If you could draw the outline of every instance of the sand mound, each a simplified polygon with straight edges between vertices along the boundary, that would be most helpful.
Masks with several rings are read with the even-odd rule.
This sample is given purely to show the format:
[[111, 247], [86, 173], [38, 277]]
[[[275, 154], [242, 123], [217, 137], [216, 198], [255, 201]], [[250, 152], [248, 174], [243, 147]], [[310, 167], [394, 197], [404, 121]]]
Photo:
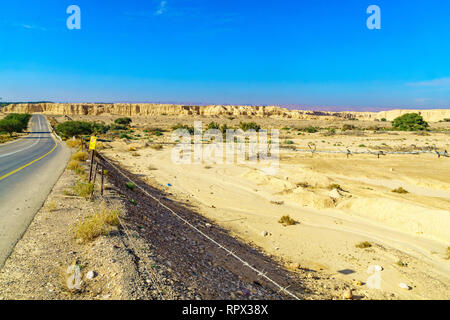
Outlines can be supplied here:
[[384, 224], [414, 235], [421, 235], [430, 238], [443, 241], [450, 244], [450, 212], [442, 210], [432, 210], [416, 205], [410, 204], [400, 201], [384, 198], [357, 198], [343, 201], [338, 207], [339, 209], [348, 210], [352, 213], [380, 221]]

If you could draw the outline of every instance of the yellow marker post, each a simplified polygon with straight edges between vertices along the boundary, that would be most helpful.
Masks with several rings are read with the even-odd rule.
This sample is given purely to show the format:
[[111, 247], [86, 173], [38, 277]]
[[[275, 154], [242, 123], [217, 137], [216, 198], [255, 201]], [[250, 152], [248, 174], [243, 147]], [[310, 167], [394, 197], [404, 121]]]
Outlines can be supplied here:
[[96, 147], [97, 137], [93, 136], [92, 135], [90, 139], [89, 150], [95, 150]]
[[89, 150], [92, 150], [91, 153], [90, 171], [89, 178], [89, 182], [91, 182], [92, 176], [93, 164], [94, 160], [95, 150], [96, 145], [97, 137], [93, 136], [92, 135], [90, 139]]

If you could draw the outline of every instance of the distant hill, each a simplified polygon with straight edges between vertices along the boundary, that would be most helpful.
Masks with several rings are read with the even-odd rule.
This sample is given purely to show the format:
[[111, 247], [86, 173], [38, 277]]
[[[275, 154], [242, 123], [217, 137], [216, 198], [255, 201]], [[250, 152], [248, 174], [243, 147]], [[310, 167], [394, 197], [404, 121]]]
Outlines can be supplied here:
[[53, 103], [49, 101], [38, 101], [36, 102], [0, 102], [0, 108], [4, 107], [8, 105], [15, 104], [32, 104], [49, 103]]
[[202, 106], [159, 104], [126, 104], [122, 103], [110, 104], [76, 103], [41, 103], [19, 104], [15, 104], [2, 108], [3, 112], [30, 113], [40, 113], [58, 115], [96, 115], [109, 114], [129, 116], [202, 116], [246, 118], [250, 117], [261, 118], [269, 118], [308, 120], [320, 119], [323, 120], [335, 120], [339, 119], [346, 120], [380, 120], [385, 119], [390, 122], [397, 117], [407, 113], [415, 112], [421, 115], [425, 121], [438, 122], [450, 117], [450, 109], [416, 110], [401, 109], [377, 112], [341, 112], [325, 111], [303, 110], [292, 110], [275, 106], [242, 106], [218, 105]]

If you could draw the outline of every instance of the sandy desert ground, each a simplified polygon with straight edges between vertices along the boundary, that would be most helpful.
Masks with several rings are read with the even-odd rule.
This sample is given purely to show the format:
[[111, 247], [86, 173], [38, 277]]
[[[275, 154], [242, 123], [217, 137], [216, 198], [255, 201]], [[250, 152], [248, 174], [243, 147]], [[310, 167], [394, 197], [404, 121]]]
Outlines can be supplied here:
[[[321, 122], [262, 119], [257, 122], [264, 128], [280, 128], [280, 170], [274, 175], [263, 174], [255, 164], [218, 164], [211, 163], [176, 165], [171, 160], [172, 148], [170, 127], [178, 122], [193, 126], [193, 119], [164, 117], [154, 118], [134, 117], [132, 139], [117, 139], [104, 145], [103, 154], [118, 162], [131, 172], [141, 175], [150, 184], [166, 190], [174, 199], [194, 205], [199, 212], [229, 230], [238, 238], [280, 259], [291, 269], [301, 268], [320, 271], [353, 284], [365, 286], [366, 296], [370, 298], [432, 299], [450, 299], [450, 264], [448, 248], [450, 244], [450, 159], [429, 152], [417, 155], [391, 154], [378, 157], [373, 154], [355, 154], [348, 157], [344, 154], [298, 152], [292, 149], [308, 150], [308, 144], [317, 146], [317, 150], [334, 151], [386, 151], [441, 150], [450, 149], [449, 132], [419, 134], [410, 132], [355, 130], [330, 134], [323, 130], [316, 133], [301, 132], [295, 129], [311, 125], [325, 125]], [[368, 289], [369, 266], [381, 265], [381, 289]], [[277, 221], [286, 214], [296, 221], [296, 225], [284, 226]], [[200, 119], [206, 124], [213, 121], [236, 125], [240, 120]], [[383, 126], [381, 122], [357, 122], [358, 127]], [[161, 137], [147, 132], [153, 128], [168, 129]], [[114, 117], [92, 117], [88, 119], [109, 123]], [[338, 123], [328, 123], [328, 127], [340, 128], [345, 123], [356, 123], [343, 121]], [[399, 194], [391, 191], [401, 187], [409, 193]], [[399, 287], [400, 283], [408, 284], [409, 290]], [[74, 120], [87, 118], [82, 116], [72, 116]], [[367, 248], [356, 247], [365, 241]], [[162, 149], [154, 149], [155, 144], [162, 145]]]
[[[165, 116], [147, 117], [133, 117], [132, 127], [127, 139], [109, 135], [104, 137], [112, 141], [101, 143], [100, 152], [133, 173], [142, 177], [148, 184], [166, 190], [172, 199], [194, 206], [200, 213], [231, 232], [237, 238], [279, 259], [291, 270], [310, 270], [326, 274], [332, 279], [347, 282], [370, 299], [450, 299], [450, 158], [437, 156], [432, 150], [450, 150], [450, 126], [448, 122], [430, 123], [432, 132], [422, 133], [375, 130], [390, 126], [390, 122], [342, 120], [338, 121], [234, 118], [230, 117], [195, 117], [195, 121], [202, 121], [204, 127], [212, 121], [236, 127], [240, 121], [255, 121], [264, 129], [280, 129], [280, 166], [275, 175], [264, 174], [260, 169], [265, 167], [266, 163], [222, 164], [218, 163], [174, 164], [171, 158], [174, 144], [171, 127], [179, 123], [193, 126], [194, 118]], [[110, 123], [119, 116], [112, 115], [92, 116], [71, 115], [67, 116], [49, 116], [51, 121], [84, 120]], [[373, 273], [373, 266], [381, 266], [381, 289], [370, 288], [368, 282]], [[431, 153], [409, 154], [389, 154], [378, 157], [374, 154], [344, 154], [347, 149], [353, 152], [401, 152], [426, 151]], [[280, 217], [288, 215], [297, 222], [287, 227], [279, 223]], [[301, 129], [310, 126], [321, 127], [318, 132], [308, 133]], [[308, 145], [328, 153], [302, 152], [309, 149]], [[358, 126], [353, 130], [341, 131], [344, 125]], [[400, 187], [408, 192], [402, 193], [391, 192]], [[157, 128], [162, 130], [161, 136], [153, 134]], [[401, 283], [407, 284], [407, 289], [401, 288]]]

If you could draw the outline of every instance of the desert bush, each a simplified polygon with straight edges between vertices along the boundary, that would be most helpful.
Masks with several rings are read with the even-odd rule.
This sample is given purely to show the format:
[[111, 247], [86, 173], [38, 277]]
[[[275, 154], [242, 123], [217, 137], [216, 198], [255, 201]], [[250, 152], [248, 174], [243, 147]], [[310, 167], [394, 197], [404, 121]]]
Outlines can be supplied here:
[[66, 122], [59, 124], [56, 128], [56, 132], [63, 138], [80, 137], [84, 135], [91, 135], [94, 131], [92, 123], [83, 121], [66, 121]]
[[214, 122], [210, 122], [207, 126], [206, 130], [214, 129], [218, 130], [220, 129], [220, 125], [218, 123]]
[[355, 247], [363, 249], [365, 248], [369, 248], [373, 246], [372, 245], [370, 242], [366, 241], [362, 242], [361, 242], [355, 245]]
[[293, 225], [296, 224], [296, 221], [289, 217], [291, 216], [287, 215], [286, 216], [282, 216], [278, 222], [284, 225], [285, 226]]
[[391, 192], [395, 193], [404, 194], [410, 193], [408, 191], [401, 187], [391, 190]]
[[121, 139], [126, 139], [130, 140], [133, 138], [128, 135], [124, 133], [123, 133], [118, 137]]
[[84, 242], [91, 241], [100, 236], [109, 234], [112, 226], [118, 226], [120, 223], [119, 216], [119, 212], [116, 210], [111, 210], [105, 209], [84, 219], [76, 224], [73, 229], [75, 238], [80, 239]]
[[116, 119], [115, 119], [114, 123], [120, 125], [125, 125], [125, 126], [129, 125], [132, 121], [132, 119], [128, 117], [124, 117]]
[[194, 127], [178, 123], [171, 128], [173, 131], [178, 130], [187, 130], [191, 135], [194, 134]]
[[357, 129], [356, 128], [354, 125], [348, 124], [344, 124], [342, 128], [342, 131], [353, 130]]
[[3, 119], [1, 120], [0, 121], [0, 132], [4, 133], [8, 133], [10, 137], [14, 134], [12, 133], [17, 133], [22, 132], [22, 125], [19, 120], [14, 119], [6, 120], [8, 119]]
[[307, 127], [298, 129], [301, 130], [299, 131], [310, 133], [315, 133], [319, 131], [320, 130], [316, 127], [310, 126]]
[[8, 133], [11, 137], [13, 133], [19, 133], [27, 129], [30, 118], [31, 120], [31, 115], [29, 114], [23, 114], [11, 113], [13, 114], [8, 114], [4, 119], [0, 120], [0, 132]]
[[92, 125], [93, 133], [97, 135], [100, 134], [105, 134], [112, 128], [108, 125], [106, 125], [102, 122], [100, 123], [98, 122], [93, 122]]
[[300, 182], [295, 185], [298, 187], [307, 188], [311, 187], [310, 186], [308, 182]]
[[428, 123], [423, 120], [423, 117], [416, 113], [408, 113], [394, 119], [393, 123], [392, 121], [392, 126], [396, 129], [402, 131], [421, 131], [425, 130], [429, 127]]
[[330, 184], [328, 187], [329, 190], [338, 189], [336, 190], [343, 191], [342, 187], [338, 184], [332, 183], [334, 184]]
[[238, 127], [244, 131], [252, 130], [259, 131], [261, 129], [260, 125], [259, 125], [254, 122], [240, 122]]
[[402, 267], [407, 267], [408, 265], [407, 263], [402, 261], [403, 260], [399, 260], [395, 263], [399, 266]]

